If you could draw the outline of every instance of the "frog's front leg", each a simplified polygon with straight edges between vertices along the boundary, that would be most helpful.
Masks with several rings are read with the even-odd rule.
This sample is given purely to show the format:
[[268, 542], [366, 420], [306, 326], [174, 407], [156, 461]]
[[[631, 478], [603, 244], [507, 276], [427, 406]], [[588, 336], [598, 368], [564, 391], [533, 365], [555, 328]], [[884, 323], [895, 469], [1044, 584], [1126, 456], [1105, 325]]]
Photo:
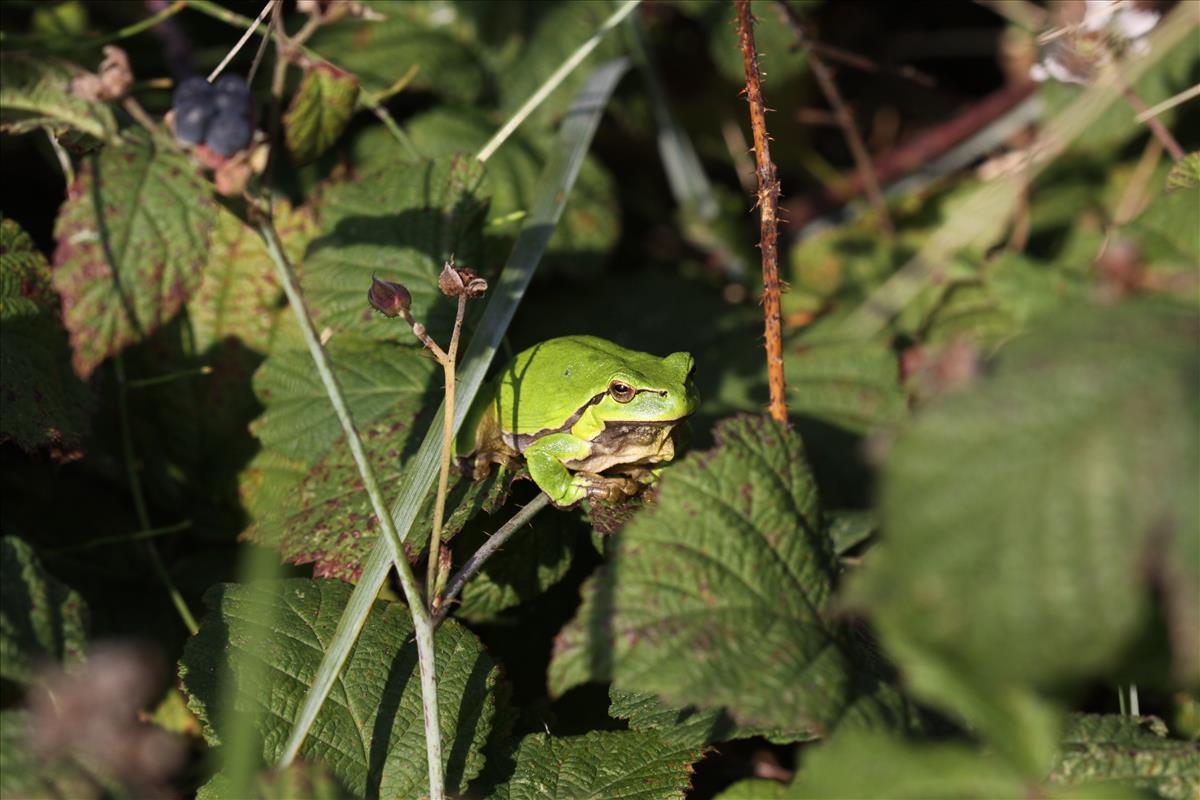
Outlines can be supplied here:
[[582, 459], [591, 454], [591, 443], [568, 433], [558, 433], [542, 437], [529, 446], [523, 453], [531, 479], [551, 498], [556, 507], [567, 508], [586, 498], [606, 499], [612, 502], [629, 493], [637, 485], [625, 478], [611, 478], [587, 472], [571, 473], [563, 463]]

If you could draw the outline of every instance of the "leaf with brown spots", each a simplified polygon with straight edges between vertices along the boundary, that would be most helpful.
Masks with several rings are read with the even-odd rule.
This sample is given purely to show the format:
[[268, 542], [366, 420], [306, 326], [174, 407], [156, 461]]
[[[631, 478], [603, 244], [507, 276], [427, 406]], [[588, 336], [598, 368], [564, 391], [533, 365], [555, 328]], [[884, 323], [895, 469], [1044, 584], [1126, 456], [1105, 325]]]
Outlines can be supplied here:
[[[333, 446], [327, 456], [317, 463], [290, 493], [286, 508], [296, 510], [283, 524], [278, 547], [289, 563], [314, 563], [314, 577], [335, 577], [355, 582], [379, 534], [379, 525], [344, 437]], [[389, 414], [360, 430], [366, 453], [382, 486], [396, 485], [401, 479], [409, 458], [414, 454], [427, 425], [417, 423], [417, 408], [398, 406]], [[493, 510], [504, 501], [512, 475], [502, 470], [495, 470], [479, 483], [453, 472], [447, 498], [447, 512], [442, 535], [446, 543], [481, 509]], [[429, 539], [435, 490], [431, 490], [404, 545], [414, 562], [421, 554]]]
[[616, 534], [608, 564], [584, 585], [582, 607], [556, 639], [549, 675], [550, 689], [555, 696], [587, 680], [612, 680], [616, 688], [656, 694], [668, 705], [727, 710], [738, 724], [765, 727], [800, 739], [842, 723], [907, 725], [910, 711], [892, 688], [880, 682], [875, 667], [846, 629], [829, 619], [828, 605], [838, 565], [820, 513], [815, 484], [798, 435], [768, 419], [743, 417], [725, 421], [715, 430], [716, 449], [687, 456], [662, 477], [660, 499]]
[[105, 147], [99, 154], [84, 161], [56, 221], [53, 282], [62, 299], [63, 316], [74, 352], [73, 365], [84, 378], [109, 356], [158, 328], [177, 312], [199, 285], [217, 215], [208, 187], [184, 155], [132, 132], [121, 145]]
[[[222, 207], [218, 211], [208, 260], [201, 283], [188, 303], [188, 312], [197, 351], [203, 352], [215, 344], [233, 338], [240, 340], [243, 345], [266, 356], [281, 343], [302, 347], [299, 329], [277, 280], [275, 267], [258, 232]], [[317, 229], [313, 213], [306, 207], [294, 208], [283, 200], [276, 202], [273, 209], [273, 223], [293, 264], [300, 270], [304, 251]]]
[[308, 69], [283, 119], [285, 141], [297, 164], [305, 164], [315, 159], [336, 142], [349, 122], [354, 111], [359, 92], [359, 79], [352, 74], [331, 66], [325, 62], [318, 62]]

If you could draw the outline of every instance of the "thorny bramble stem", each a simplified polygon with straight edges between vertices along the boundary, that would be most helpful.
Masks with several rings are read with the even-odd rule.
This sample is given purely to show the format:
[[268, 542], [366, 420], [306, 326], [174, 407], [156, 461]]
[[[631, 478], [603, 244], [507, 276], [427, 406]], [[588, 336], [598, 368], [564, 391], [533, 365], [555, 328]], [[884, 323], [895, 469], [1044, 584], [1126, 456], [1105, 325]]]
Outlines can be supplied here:
[[782, 341], [781, 286], [778, 272], [777, 243], [777, 217], [780, 186], [775, 165], [771, 160], [765, 118], [766, 109], [761, 90], [761, 80], [753, 33], [753, 21], [748, 0], [737, 0], [737, 22], [746, 80], [745, 92], [750, 109], [758, 185], [757, 203], [760, 213], [760, 245], [764, 287], [763, 301], [771, 417], [786, 425], [787, 419]]

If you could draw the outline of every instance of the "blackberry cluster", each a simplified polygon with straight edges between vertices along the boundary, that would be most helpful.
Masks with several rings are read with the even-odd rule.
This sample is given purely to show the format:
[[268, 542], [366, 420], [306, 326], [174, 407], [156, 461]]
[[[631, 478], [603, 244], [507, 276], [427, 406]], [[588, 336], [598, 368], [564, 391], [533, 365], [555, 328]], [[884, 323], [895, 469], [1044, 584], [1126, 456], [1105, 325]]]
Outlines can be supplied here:
[[204, 144], [215, 153], [227, 157], [245, 148], [251, 142], [253, 131], [251, 93], [245, 80], [236, 74], [224, 74], [211, 84], [202, 76], [193, 76], [181, 82], [174, 92], [175, 133], [179, 140], [193, 144]]

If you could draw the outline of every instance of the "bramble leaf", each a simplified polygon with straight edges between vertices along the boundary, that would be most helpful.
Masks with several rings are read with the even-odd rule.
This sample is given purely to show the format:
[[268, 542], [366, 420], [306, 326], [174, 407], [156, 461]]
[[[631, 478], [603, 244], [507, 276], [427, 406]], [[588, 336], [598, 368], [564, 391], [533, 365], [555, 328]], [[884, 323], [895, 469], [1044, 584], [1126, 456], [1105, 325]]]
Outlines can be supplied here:
[[1200, 225], [1195, 224], [1200, 215], [1200, 185], [1160, 194], [1149, 205], [1126, 229], [1140, 246], [1141, 255], [1152, 267], [1173, 269], [1193, 278], [1188, 287], [1194, 297], [1196, 265], [1200, 263]]
[[[539, 514], [487, 561], [481, 571], [465, 585], [453, 612], [454, 616], [474, 622], [486, 621], [506, 610], [537, 597], [564, 577], [571, 565], [576, 548], [582, 540], [578, 527], [564, 514]], [[456, 538], [454, 548], [456, 565], [463, 563], [503, 521], [490, 519]]]
[[122, 145], [102, 148], [101, 152], [83, 163], [55, 225], [54, 284], [62, 299], [63, 315], [74, 352], [75, 371], [85, 378], [107, 357], [152, 332], [174, 315], [199, 286], [217, 213], [209, 191], [186, 156], [142, 136], [130, 135]]
[[[237, 712], [257, 714], [265, 761], [275, 762], [352, 589], [337, 581], [296, 579], [260, 585], [218, 585], [205, 596], [211, 610], [186, 646], [179, 668], [184, 688], [210, 742], [220, 742], [223, 722], [215, 717], [226, 679], [234, 681]], [[376, 601], [332, 693], [301, 750], [300, 758], [320, 761], [356, 796], [419, 798], [427, 791], [427, 773], [416, 647], [406, 606]], [[437, 630], [435, 645], [447, 789], [459, 794], [483, 766], [482, 748], [492, 728], [499, 673], [474, 635], [451, 620]]]
[[52, 287], [49, 267], [28, 236], [13, 220], [0, 220], [0, 441], [10, 439], [28, 451], [46, 444], [71, 447], [79, 443], [88, 425], [87, 411], [91, 403], [90, 392], [69, 367], [70, 353], [65, 332], [58, 319], [58, 299]]
[[1166, 183], [1168, 192], [1183, 189], [1188, 189], [1200, 187], [1200, 152], [1192, 152], [1173, 165], [1168, 174]]
[[[584, 159], [577, 182], [548, 246], [547, 258], [555, 267], [572, 274], [594, 272], [601, 260], [615, 244], [620, 232], [620, 220], [614, 183], [611, 176], [595, 157], [589, 155]], [[553, 139], [518, 129], [489, 160], [487, 185], [492, 194], [487, 217], [502, 230], [519, 230], [519, 221], [513, 217], [531, 209], [539, 177]], [[408, 122], [407, 130], [420, 152], [429, 157], [446, 156], [463, 149], [477, 151], [485, 145], [495, 131], [496, 123], [483, 113], [457, 109], [435, 109]]]
[[[490, 77], [478, 49], [472, 40], [449, 28], [442, 19], [430, 20], [428, 10], [419, 4], [375, 2], [374, 7], [384, 18], [380, 20], [341, 19], [334, 25], [322, 26], [309, 42], [313, 49], [362, 80], [363, 88], [371, 92], [387, 94], [396, 84], [437, 92], [449, 100], [468, 105], [474, 103], [489, 85]], [[453, 16], [463, 12], [447, 6], [449, 14]]]
[[352, 117], [359, 92], [358, 78], [325, 62], [318, 62], [307, 71], [283, 118], [285, 142], [296, 163], [305, 164], [315, 159], [335, 143]]
[[[196, 351], [202, 352], [219, 343], [235, 337], [243, 345], [263, 355], [269, 354], [279, 345], [302, 347], [300, 335], [277, 280], [274, 266], [259, 235], [235, 215], [221, 208], [218, 213], [210, 247], [210, 254], [200, 283], [187, 305]], [[304, 249], [317, 231], [312, 212], [306, 208], [293, 208], [287, 201], [276, 200], [272, 214], [273, 223], [294, 266], [301, 271]]]
[[849, 635], [825, 617], [837, 569], [832, 544], [822, 527], [815, 486], [798, 436], [763, 418], [737, 418], [720, 424], [713, 435], [718, 444], [713, 452], [688, 456], [664, 477], [659, 502], [616, 533], [610, 562], [584, 586], [582, 607], [556, 640], [548, 679], [554, 695], [584, 681], [612, 679], [617, 688], [654, 693], [670, 705], [726, 708], [738, 723], [762, 726], [804, 738], [848, 719], [869, 725], [880, 721], [903, 724], [908, 711], [892, 690], [854, 663]]
[[1031, 770], [1041, 763], [1052, 728], [1030, 724], [1029, 715], [1045, 718], [1028, 693], [1030, 689], [1060, 687], [1120, 669], [1141, 631], [1152, 622], [1153, 574], [1166, 601], [1178, 678], [1191, 682], [1199, 674], [1200, 542], [1194, 493], [1200, 479], [1196, 441], [1200, 439], [1196, 315], [1153, 304], [1129, 303], [1109, 310], [1082, 309], [1039, 327], [1002, 351], [993, 375], [971, 390], [952, 393], [935, 402], [899, 437], [888, 459], [882, 495], [883, 539], [851, 591], [851, 602], [869, 610], [890, 654], [898, 661], [914, 692], [980, 726], [998, 745], [1017, 748]]
[[[274, 354], [254, 376], [254, 389], [267, 410], [251, 427], [266, 448], [286, 456], [312, 461], [326, 453], [341, 434], [341, 428], [325, 390], [306, 350], [291, 350]], [[339, 380], [356, 424], [364, 426], [390, 412], [401, 417], [401, 409], [413, 418], [425, 403], [426, 395], [433, 390], [434, 363], [419, 348], [372, 341], [346, 335], [333, 338], [327, 348], [331, 364]]]
[[797, 736], [754, 727], [738, 726], [724, 710], [701, 710], [694, 707], [679, 708], [665, 705], [652, 694], [610, 687], [609, 715], [615, 718], [627, 720], [631, 730], [643, 731], [656, 730], [665, 740], [691, 747], [696, 747], [761, 735], [779, 743], [795, 741]]
[[1060, 752], [1049, 778], [1051, 784], [1067, 786], [1079, 785], [1120, 787], [1151, 792], [1164, 800], [1186, 800], [1200, 795], [1200, 743], [1167, 739], [1165, 725], [1155, 718], [1092, 714], [1073, 714], [1064, 734]]
[[[297, 564], [314, 563], [314, 577], [336, 577], [355, 582], [379, 535], [378, 523], [345, 437], [338, 440], [326, 456], [314, 464], [286, 496], [287, 513], [279, 526], [278, 541], [270, 542], [268, 530], [258, 526], [250, 532], [250, 538], [261, 543], [272, 543], [279, 548], [286, 561]], [[378, 480], [387, 486], [399, 481], [419, 443], [425, 427], [417, 422], [420, 408], [412, 404], [402, 404], [368, 426], [360, 426], [360, 437]], [[494, 469], [487, 479], [476, 482], [455, 472], [448, 487], [442, 540], [447, 543], [482, 507], [492, 510], [504, 500], [511, 474]], [[430, 536], [435, 491], [430, 493], [404, 545], [412, 560], [418, 559]]]
[[672, 800], [683, 797], [690, 787], [691, 764], [699, 759], [702, 751], [698, 746], [689, 747], [664, 740], [657, 732], [609, 731], [594, 731], [581, 736], [555, 737], [538, 733], [527, 735], [521, 740], [512, 756], [515, 763], [512, 775], [489, 794], [496, 800], [531, 800], [561, 798], [576, 800], [607, 800], [612, 797], [627, 800]]
[[72, 94], [70, 85], [73, 76], [82, 70], [65, 61], [44, 55], [5, 54], [0, 59], [0, 131], [19, 135], [42, 127], [54, 132], [71, 129], [103, 141], [113, 140], [117, 132], [117, 125], [111, 109], [105, 103], [85, 100]]
[[803, 336], [786, 350], [785, 366], [789, 390], [789, 413], [813, 417], [853, 432], [861, 433], [897, 422], [907, 413], [907, 401], [901, 386], [898, 359], [886, 342], [826, 339], [820, 336]]
[[429, 327], [435, 339], [446, 340], [439, 332], [454, 320], [454, 304], [437, 290], [437, 276], [452, 253], [460, 266], [480, 267], [482, 256], [481, 227], [486, 207], [478, 192], [485, 172], [476, 159], [462, 155], [416, 164], [400, 162], [378, 169], [356, 181], [332, 185], [321, 202], [322, 230], [309, 247], [301, 283], [319, 328], [326, 326], [380, 339], [414, 341], [410, 329], [402, 322], [375, 314], [365, 300], [373, 275], [403, 284], [411, 293], [413, 318]]
[[17, 537], [0, 538], [0, 678], [21, 683], [29, 683], [42, 662], [73, 663], [83, 660], [88, 622], [88, 608], [79, 594], [57, 581], [44, 570], [30, 546]]

